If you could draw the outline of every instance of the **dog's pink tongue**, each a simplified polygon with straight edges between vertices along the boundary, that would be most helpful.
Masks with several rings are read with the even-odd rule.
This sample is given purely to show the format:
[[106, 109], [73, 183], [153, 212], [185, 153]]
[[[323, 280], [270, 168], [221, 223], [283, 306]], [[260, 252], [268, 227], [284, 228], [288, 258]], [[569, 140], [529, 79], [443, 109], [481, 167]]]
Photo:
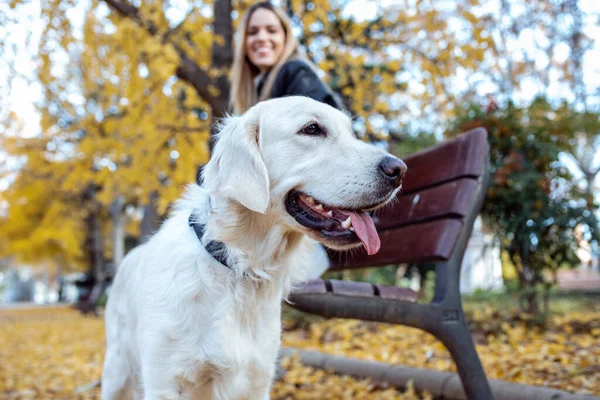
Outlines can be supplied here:
[[351, 222], [355, 232], [362, 242], [369, 255], [375, 254], [379, 251], [381, 244], [375, 225], [371, 217], [367, 214], [361, 211], [357, 212], [345, 212], [351, 216]]

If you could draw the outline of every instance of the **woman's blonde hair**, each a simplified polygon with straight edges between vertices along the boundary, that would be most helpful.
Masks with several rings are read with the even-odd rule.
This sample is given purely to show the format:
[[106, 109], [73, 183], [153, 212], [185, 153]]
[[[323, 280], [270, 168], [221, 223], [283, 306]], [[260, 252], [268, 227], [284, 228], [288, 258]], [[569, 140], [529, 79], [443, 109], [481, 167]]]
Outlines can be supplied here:
[[[238, 115], [243, 113], [259, 101], [268, 100], [275, 80], [281, 67], [292, 57], [301, 57], [299, 50], [299, 43], [292, 33], [292, 28], [291, 21], [284, 11], [268, 2], [260, 2], [254, 4], [247, 9], [238, 26], [235, 39], [234, 59], [231, 72], [230, 102], [229, 102], [232, 113]], [[258, 68], [251, 63], [248, 58], [246, 52], [246, 37], [248, 24], [253, 12], [261, 8], [274, 12], [280, 21], [285, 33], [285, 40], [283, 52], [280, 58], [269, 72], [266, 80], [262, 86], [261, 93], [257, 95], [254, 85], [254, 79], [259, 73]]]

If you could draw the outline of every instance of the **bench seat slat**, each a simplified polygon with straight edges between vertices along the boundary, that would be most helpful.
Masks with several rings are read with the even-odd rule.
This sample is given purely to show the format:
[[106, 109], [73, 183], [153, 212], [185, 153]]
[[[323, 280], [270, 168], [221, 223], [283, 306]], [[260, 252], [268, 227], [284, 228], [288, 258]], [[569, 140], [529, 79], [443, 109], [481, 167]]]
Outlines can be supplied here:
[[331, 292], [337, 295], [360, 297], [373, 297], [375, 292], [373, 285], [371, 283], [363, 282], [356, 282], [336, 280], [332, 280], [328, 281], [331, 286]]
[[403, 183], [403, 193], [407, 194], [462, 177], [468, 177], [477, 178], [483, 173], [486, 162], [487, 135], [485, 129], [478, 128], [431, 148], [403, 158], [409, 169]]
[[444, 261], [449, 258], [463, 224], [462, 220], [456, 219], [442, 219], [380, 232], [381, 248], [377, 254], [368, 257], [363, 248], [349, 252], [343, 252], [329, 251], [330, 258], [332, 265], [330, 270], [369, 267], [400, 263], [413, 262]]
[[405, 196], [401, 195], [396, 202], [375, 213], [373, 219], [378, 230], [382, 231], [409, 224], [448, 217], [460, 219], [466, 217], [472, 204], [474, 194], [479, 182], [471, 178], [461, 178], [438, 186]]
[[377, 284], [373, 286], [375, 286], [380, 298], [388, 299], [399, 300], [411, 302], [416, 302], [418, 298], [418, 293], [410, 288], [406, 288], [387, 285], [381, 285]]
[[327, 293], [326, 285], [324, 280], [318, 279], [313, 279], [306, 282], [294, 288], [293, 292], [297, 294], [322, 294]]
[[358, 282], [335, 280], [318, 280], [311, 280], [293, 290], [290, 299], [295, 308], [302, 308], [303, 300], [312, 296], [321, 296], [326, 294], [338, 297], [343, 297], [351, 299], [380, 297], [384, 299], [397, 300], [411, 302], [416, 302], [418, 297], [416, 292], [408, 288], [386, 285], [376, 285], [366, 282]]

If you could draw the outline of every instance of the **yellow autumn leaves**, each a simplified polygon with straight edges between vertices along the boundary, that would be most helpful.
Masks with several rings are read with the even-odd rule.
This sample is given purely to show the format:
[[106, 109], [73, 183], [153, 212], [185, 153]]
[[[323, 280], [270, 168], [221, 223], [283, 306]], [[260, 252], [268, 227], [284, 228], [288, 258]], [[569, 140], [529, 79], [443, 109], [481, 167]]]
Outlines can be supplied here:
[[[100, 389], [92, 384], [101, 377], [104, 346], [104, 324], [102, 318], [84, 317], [69, 308], [0, 309], [0, 397], [10, 399], [99, 399]], [[476, 313], [475, 318], [479, 318], [474, 334], [480, 356], [489, 378], [560, 389], [583, 394], [600, 394], [600, 307], [595, 307], [584, 311], [553, 317], [550, 331], [528, 330], [520, 323], [508, 320], [498, 325], [494, 332], [484, 333], [489, 321], [497, 315], [488, 308]], [[328, 353], [409, 366], [447, 371], [455, 371], [454, 364], [445, 348], [433, 337], [418, 330], [401, 326], [357, 321], [331, 320], [320, 322], [314, 322], [306, 329], [299, 329], [283, 332], [283, 345], [307, 349], [314, 349]], [[271, 393], [273, 399], [403, 399], [407, 400], [420, 398], [410, 389], [402, 393], [383, 384], [341, 376], [303, 366], [295, 359], [286, 359], [283, 364], [287, 372], [284, 379], [275, 383]]]
[[96, 379], [100, 376], [102, 368], [104, 339], [102, 319], [86, 318], [67, 308], [41, 308], [36, 309], [8, 311], [0, 309], [0, 397], [4, 399], [60, 399], [99, 398], [99, 395], [83, 395], [79, 397], [75, 395], [77, 387]]
[[[544, 332], [535, 329], [529, 330], [523, 325], [505, 323], [499, 333], [485, 335], [485, 332], [474, 332], [479, 354], [488, 378], [544, 387], [548, 387], [580, 393], [600, 394], [600, 370], [595, 366], [600, 358], [600, 328], [568, 334], [569, 325], [600, 326], [600, 313], [598, 309], [593, 313], [579, 313], [565, 317], [554, 317], [555, 329]], [[455, 372], [455, 366], [445, 347], [432, 336], [415, 329], [399, 326], [352, 321], [331, 320], [311, 326], [308, 332], [300, 331], [288, 332], [284, 337], [284, 345], [319, 350], [327, 353], [408, 366]], [[487, 318], [491, 313], [483, 313]]]
[[[111, 259], [109, 205], [121, 195], [129, 208], [127, 234], [135, 238], [139, 233], [139, 209], [148, 202], [149, 193], [159, 193], [158, 211], [161, 216], [181, 193], [183, 185], [193, 181], [198, 167], [207, 161], [211, 109], [192, 84], [179, 76], [183, 56], [209, 78], [204, 96], [221, 96], [224, 88], [215, 84], [228, 71], [213, 63], [213, 43], [226, 44], [227, 38], [215, 35], [212, 2], [167, 4], [160, 0], [122, 3], [136, 5], [135, 16], [125, 16], [107, 1], [41, 0], [39, 12], [41, 29], [38, 52], [31, 56], [37, 63], [35, 78], [41, 88], [39, 137], [27, 138], [15, 127], [15, 136], [2, 141], [8, 156], [26, 161], [9, 189], [0, 193], [1, 201], [12, 206], [6, 217], [0, 216], [0, 256], [12, 256], [23, 262], [43, 261], [69, 270], [85, 268], [86, 207], [93, 207], [80, 199], [90, 183], [101, 188], [96, 195], [103, 232], [107, 235], [104, 256]], [[425, 109], [448, 112], [452, 99], [443, 85], [459, 70], [472, 70], [492, 43], [490, 37], [482, 37], [483, 22], [474, 18], [464, 6], [441, 7], [430, 1], [414, 5], [395, 3], [377, 13], [377, 18], [364, 20], [349, 17], [341, 5], [324, 0], [293, 1], [284, 4], [291, 7], [307, 51], [324, 72], [323, 77], [333, 88], [347, 98], [350, 110], [373, 138], [386, 139], [391, 134], [385, 125], [404, 115], [415, 121], [421, 118]], [[253, 1], [232, 1], [234, 27], [245, 10]], [[469, 28], [459, 35], [448, 27], [449, 15]], [[28, 1], [18, 0], [10, 2], [16, 14]], [[25, 201], [22, 212], [15, 209]], [[417, 102], [408, 110], [408, 101]]]

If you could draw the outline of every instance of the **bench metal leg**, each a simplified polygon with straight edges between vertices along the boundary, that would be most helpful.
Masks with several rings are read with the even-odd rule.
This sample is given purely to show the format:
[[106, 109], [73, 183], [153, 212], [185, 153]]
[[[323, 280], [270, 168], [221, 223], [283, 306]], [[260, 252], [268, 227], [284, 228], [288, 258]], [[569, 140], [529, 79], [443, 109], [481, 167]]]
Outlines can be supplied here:
[[463, 313], [459, 311], [461, 315], [458, 320], [451, 325], [445, 325], [443, 329], [435, 336], [444, 344], [451, 354], [455, 363], [465, 391], [466, 396], [470, 400], [493, 400], [491, 389], [478, 355], [471, 335]]
[[[437, 263], [436, 268], [436, 277], [435, 294], [432, 303], [438, 305], [442, 310], [442, 318], [432, 332], [446, 347], [450, 352], [455, 363], [468, 400], [493, 400], [491, 389], [478, 355], [462, 309], [462, 304], [460, 292], [460, 279], [461, 265], [477, 214], [481, 208], [485, 192], [483, 189], [477, 196], [475, 203], [470, 214], [466, 219], [465, 224], [466, 229], [462, 230], [449, 261]], [[487, 170], [483, 175], [483, 188], [487, 187]]]

